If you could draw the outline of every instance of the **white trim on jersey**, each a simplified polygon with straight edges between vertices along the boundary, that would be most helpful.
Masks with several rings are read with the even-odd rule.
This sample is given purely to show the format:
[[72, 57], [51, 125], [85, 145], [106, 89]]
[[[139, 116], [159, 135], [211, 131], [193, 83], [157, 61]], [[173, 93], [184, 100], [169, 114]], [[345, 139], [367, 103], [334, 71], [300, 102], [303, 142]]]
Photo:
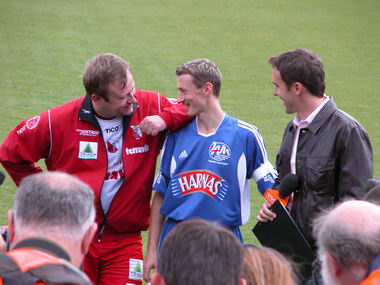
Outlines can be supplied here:
[[[160, 156], [160, 161], [162, 161], [163, 155], [165, 151], [168, 138], [168, 135], [166, 135], [161, 149]], [[157, 182], [161, 175], [161, 168], [156, 175], [154, 179], [152, 187], [153, 187], [153, 185]]]
[[247, 164], [247, 160], [244, 154], [244, 152], [239, 159], [238, 164], [236, 169], [240, 192], [240, 204], [241, 220], [242, 224], [244, 224], [249, 220], [250, 214], [250, 180], [245, 178], [246, 176]]
[[160, 98], [160, 94], [161, 93], [157, 92], [158, 106], [158, 112], [161, 113], [161, 109]]
[[170, 177], [173, 177], [175, 171], [177, 166], [177, 164], [174, 156], [172, 156], [170, 166]]
[[219, 123], [214, 132], [206, 134], [200, 132], [198, 126], [198, 116], [196, 116], [196, 126], [198, 135], [205, 137], [209, 137], [215, 135], [222, 124], [223, 123], [226, 116], [226, 113], [224, 113], [223, 116], [223, 118]]
[[243, 121], [239, 120], [237, 120], [238, 122], [238, 126], [242, 128], [246, 129], [252, 132], [256, 138], [259, 144], [262, 155], [263, 153], [263, 158], [265, 162], [268, 160], [267, 152], [266, 151], [265, 144], [262, 137], [257, 128]]
[[51, 155], [52, 151], [53, 144], [52, 135], [51, 119], [51, 114], [49, 109], [48, 112], [48, 116], [49, 128], [50, 142], [50, 146], [49, 153], [47, 159], [49, 159]]

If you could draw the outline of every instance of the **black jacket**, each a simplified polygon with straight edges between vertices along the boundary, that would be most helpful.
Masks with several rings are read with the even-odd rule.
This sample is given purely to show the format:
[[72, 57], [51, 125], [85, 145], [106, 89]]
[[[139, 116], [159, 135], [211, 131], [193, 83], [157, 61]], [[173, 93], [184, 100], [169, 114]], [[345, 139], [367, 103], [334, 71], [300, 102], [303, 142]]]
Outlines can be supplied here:
[[[321, 210], [329, 207], [346, 197], [361, 199], [364, 195], [364, 185], [367, 179], [372, 178], [373, 164], [372, 149], [367, 132], [356, 120], [337, 108], [331, 98], [317, 115], [309, 126], [300, 131], [296, 160], [296, 172], [300, 179], [299, 189], [295, 192], [291, 211], [291, 215], [314, 250], [315, 242], [312, 236], [312, 222], [314, 218]], [[291, 153], [295, 131], [291, 120], [286, 127], [281, 146], [276, 161], [276, 165], [279, 172], [279, 177], [275, 185], [276, 189], [282, 177], [290, 172], [290, 163]]]

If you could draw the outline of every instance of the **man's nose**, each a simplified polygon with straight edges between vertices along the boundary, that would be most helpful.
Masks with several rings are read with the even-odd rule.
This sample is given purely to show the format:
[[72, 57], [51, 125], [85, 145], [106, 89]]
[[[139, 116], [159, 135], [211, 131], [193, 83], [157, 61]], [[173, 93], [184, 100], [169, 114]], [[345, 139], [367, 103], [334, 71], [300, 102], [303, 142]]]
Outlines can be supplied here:
[[134, 94], [129, 94], [128, 102], [131, 103], [136, 104], [137, 102], [137, 100]]
[[183, 103], [184, 99], [184, 95], [183, 97], [180, 93], [177, 98], [177, 102], [179, 103]]

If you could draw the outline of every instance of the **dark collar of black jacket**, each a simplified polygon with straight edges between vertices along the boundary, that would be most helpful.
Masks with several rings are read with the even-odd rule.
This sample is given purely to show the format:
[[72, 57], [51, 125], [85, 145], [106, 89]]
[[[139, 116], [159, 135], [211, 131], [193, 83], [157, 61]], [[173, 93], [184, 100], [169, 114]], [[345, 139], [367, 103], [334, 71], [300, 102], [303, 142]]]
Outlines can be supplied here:
[[41, 238], [29, 238], [23, 240], [16, 244], [16, 246], [12, 249], [29, 248], [39, 250], [46, 252], [59, 258], [65, 259], [66, 260], [70, 262], [71, 260], [69, 255], [68, 254], [62, 247], [55, 243], [49, 240]]
[[[329, 97], [330, 99], [322, 108], [313, 120], [310, 125], [308, 125], [307, 129], [311, 131], [315, 135], [322, 126], [327, 119], [337, 108], [334, 101], [332, 97]], [[293, 119], [288, 123], [289, 131], [292, 131], [294, 127], [293, 126]]]

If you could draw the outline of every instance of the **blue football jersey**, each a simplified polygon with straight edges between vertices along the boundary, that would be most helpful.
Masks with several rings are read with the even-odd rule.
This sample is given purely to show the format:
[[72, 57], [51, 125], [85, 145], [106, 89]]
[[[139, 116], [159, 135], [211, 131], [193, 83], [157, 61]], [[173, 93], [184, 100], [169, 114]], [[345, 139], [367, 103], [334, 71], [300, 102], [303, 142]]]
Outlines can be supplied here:
[[166, 217], [179, 221], [195, 218], [201, 218], [217, 222], [227, 226], [238, 226], [247, 222], [250, 214], [250, 179], [253, 178], [256, 182], [259, 190], [262, 194], [266, 189], [272, 187], [277, 174], [274, 168], [268, 159], [264, 141], [256, 127], [225, 114], [224, 118], [215, 133], [206, 135], [198, 132], [196, 119], [185, 127], [173, 133], [168, 134], [164, 144], [160, 170], [156, 178], [153, 189], [164, 196], [161, 212]]

